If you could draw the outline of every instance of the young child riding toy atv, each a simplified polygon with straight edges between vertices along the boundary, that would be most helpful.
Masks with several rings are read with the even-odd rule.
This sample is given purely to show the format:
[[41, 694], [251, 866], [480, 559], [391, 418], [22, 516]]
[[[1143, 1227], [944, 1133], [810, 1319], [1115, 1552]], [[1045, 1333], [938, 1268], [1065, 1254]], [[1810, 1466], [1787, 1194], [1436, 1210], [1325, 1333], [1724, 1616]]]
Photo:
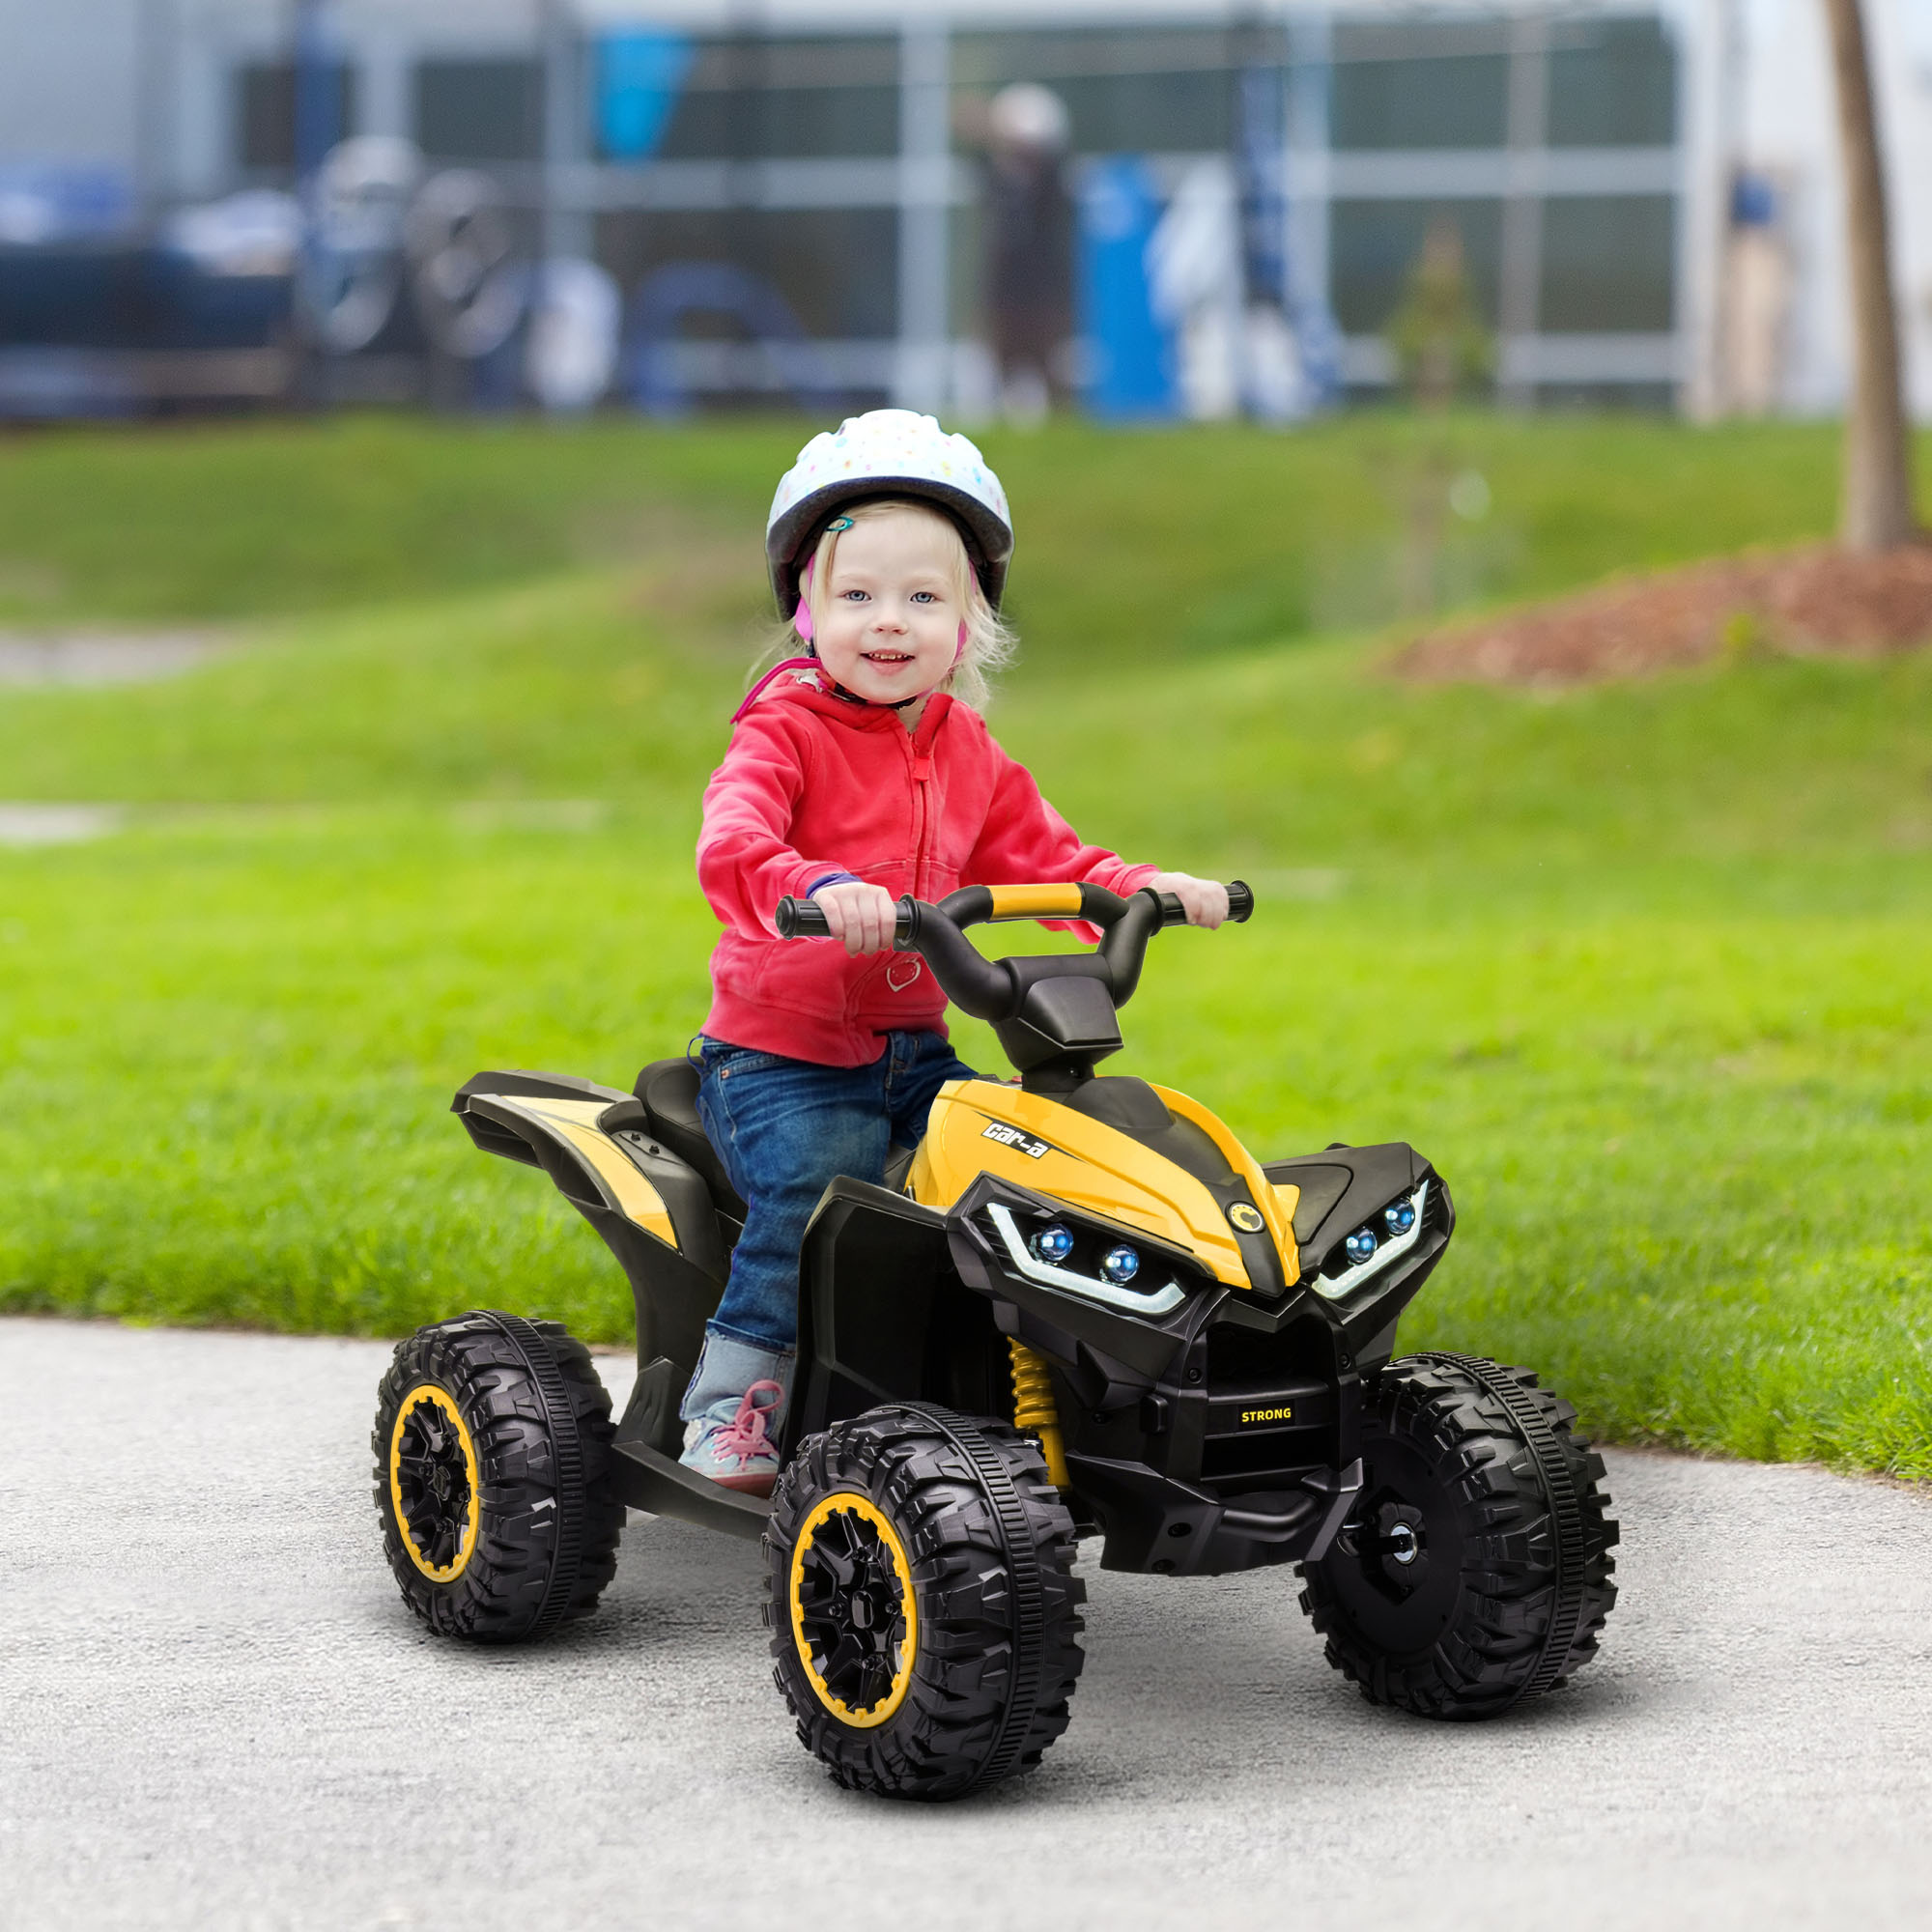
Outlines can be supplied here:
[[[630, 1094], [559, 1074], [479, 1073], [454, 1102], [477, 1146], [545, 1169], [617, 1255], [635, 1292], [639, 1375], [616, 1427], [585, 1351], [556, 1324], [488, 1311], [427, 1326], [400, 1346], [378, 1406], [376, 1494], [391, 1564], [410, 1605], [438, 1631], [490, 1640], [529, 1639], [592, 1607], [611, 1575], [626, 1504], [763, 1541], [776, 1676], [805, 1742], [847, 1785], [945, 1800], [1031, 1766], [1065, 1726], [1081, 1661], [1075, 1537], [1102, 1535], [1101, 1567], [1195, 1576], [1292, 1561], [1330, 1660], [1373, 1700], [1448, 1719], [1489, 1716], [1552, 1688], [1590, 1658], [1615, 1595], [1601, 1462], [1571, 1433], [1572, 1411], [1521, 1370], [1444, 1352], [1393, 1359], [1397, 1319], [1447, 1248], [1455, 1214], [1441, 1177], [1406, 1145], [1345, 1149], [1260, 1165], [1200, 1102], [1137, 1078], [1100, 1074], [1156, 931], [1248, 918], [1251, 895], [1083, 845], [968, 705], [1009, 641], [996, 612], [1012, 546], [1004, 495], [973, 446], [925, 418], [885, 410], [813, 440], [779, 488], [767, 539], [778, 602], [807, 648], [753, 687], [707, 795], [698, 874], [724, 925], [699, 1055], [646, 1065]], [[967, 933], [1010, 919], [1072, 925], [1093, 951], [987, 960]], [[990, 1023], [1018, 1082], [982, 1077], [952, 1054], [941, 1017], [946, 1003]]]

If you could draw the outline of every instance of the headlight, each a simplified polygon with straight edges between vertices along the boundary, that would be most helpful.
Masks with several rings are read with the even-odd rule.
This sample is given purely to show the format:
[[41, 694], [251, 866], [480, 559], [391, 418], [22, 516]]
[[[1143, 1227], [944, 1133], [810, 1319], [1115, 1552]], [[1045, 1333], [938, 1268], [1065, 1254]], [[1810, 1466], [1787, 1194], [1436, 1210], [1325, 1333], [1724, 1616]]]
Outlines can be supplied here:
[[[994, 1200], [983, 1208], [997, 1244], [1019, 1276], [1140, 1317], [1159, 1318], [1181, 1306], [1186, 1297], [1181, 1286], [1172, 1279], [1157, 1287], [1138, 1288], [1127, 1286], [1141, 1271], [1139, 1251], [1124, 1243], [1112, 1244], [1095, 1260], [1075, 1260], [1076, 1236], [1068, 1226], [1055, 1221], [1025, 1237], [1011, 1208]], [[1088, 1255], [1109, 1236], [1087, 1230]]]
[[1057, 1265], [1065, 1262], [1073, 1249], [1073, 1236], [1065, 1225], [1055, 1223], [1034, 1234], [1028, 1244], [1031, 1253], [1038, 1260], [1052, 1265]]
[[1425, 1181], [1406, 1196], [1388, 1204], [1376, 1218], [1350, 1234], [1325, 1264], [1323, 1271], [1305, 1278], [1305, 1284], [1326, 1299], [1341, 1301], [1371, 1278], [1379, 1275], [1414, 1248], [1423, 1236], [1430, 1182]]

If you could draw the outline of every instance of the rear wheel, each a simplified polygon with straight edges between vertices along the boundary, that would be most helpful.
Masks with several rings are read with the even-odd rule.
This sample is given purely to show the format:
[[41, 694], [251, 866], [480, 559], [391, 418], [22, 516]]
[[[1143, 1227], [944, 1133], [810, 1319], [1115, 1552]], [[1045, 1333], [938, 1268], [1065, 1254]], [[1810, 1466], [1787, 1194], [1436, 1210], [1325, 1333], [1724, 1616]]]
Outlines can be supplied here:
[[438, 1633], [492, 1641], [529, 1641], [592, 1609], [612, 1574], [625, 1509], [609, 1489], [610, 1401], [585, 1350], [559, 1323], [477, 1312], [422, 1328], [399, 1345], [380, 1389], [374, 1433], [375, 1497], [390, 1567], [412, 1610]]
[[805, 1440], [776, 1487], [765, 1543], [775, 1681], [796, 1719], [800, 1738], [844, 1786], [890, 1796], [943, 1801], [1033, 1768], [1068, 1722], [1068, 1705], [1083, 1661], [1079, 1641], [1084, 1585], [1072, 1576], [1073, 1527], [1034, 1441], [996, 1422], [968, 1420], [937, 1407], [911, 1404], [883, 1406]]
[[1302, 1566], [1302, 1606], [1326, 1640], [1326, 1658], [1372, 1701], [1444, 1719], [1484, 1718], [1557, 1687], [1592, 1657], [1616, 1594], [1609, 1549], [1617, 1541], [1599, 1457], [1570, 1430], [1576, 1412], [1526, 1371], [1470, 1357], [1430, 1352], [1390, 1363], [1368, 1391], [1363, 1425], [1364, 1486], [1353, 1513], [1321, 1561]]

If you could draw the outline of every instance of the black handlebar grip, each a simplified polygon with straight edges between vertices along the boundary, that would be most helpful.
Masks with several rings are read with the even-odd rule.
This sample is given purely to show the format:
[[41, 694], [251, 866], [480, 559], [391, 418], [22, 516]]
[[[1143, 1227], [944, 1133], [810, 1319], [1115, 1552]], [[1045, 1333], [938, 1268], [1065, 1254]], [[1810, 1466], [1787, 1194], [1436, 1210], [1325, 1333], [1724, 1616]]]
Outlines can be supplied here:
[[[1252, 914], [1254, 902], [1252, 889], [1243, 882], [1236, 879], [1227, 886], [1230, 922], [1244, 923]], [[1178, 895], [1160, 892], [1157, 896], [1161, 911], [1160, 925], [1165, 928], [1188, 923], [1187, 914]]]
[[[781, 939], [832, 937], [825, 911], [810, 899], [786, 895], [780, 900], [773, 920]], [[901, 897], [897, 902], [894, 941], [895, 950], [908, 950], [919, 919], [911, 897]]]
[[823, 909], [809, 899], [786, 895], [781, 899], [775, 913], [775, 923], [780, 937], [784, 939], [832, 936]]

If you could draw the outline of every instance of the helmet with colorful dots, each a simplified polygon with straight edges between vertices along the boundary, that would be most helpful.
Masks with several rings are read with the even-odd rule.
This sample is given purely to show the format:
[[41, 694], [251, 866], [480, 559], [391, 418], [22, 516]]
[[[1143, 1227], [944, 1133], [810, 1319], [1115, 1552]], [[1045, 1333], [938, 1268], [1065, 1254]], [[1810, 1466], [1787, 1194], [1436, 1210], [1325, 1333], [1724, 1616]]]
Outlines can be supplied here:
[[899, 409], [883, 409], [846, 419], [838, 430], [813, 437], [780, 482], [768, 519], [766, 546], [771, 578], [781, 615], [790, 617], [798, 602], [800, 570], [831, 518], [845, 504], [886, 497], [921, 498], [945, 510], [961, 531], [984, 594], [995, 609], [1000, 603], [1014, 540], [1004, 488], [972, 441], [962, 435], [945, 433], [933, 417]]

